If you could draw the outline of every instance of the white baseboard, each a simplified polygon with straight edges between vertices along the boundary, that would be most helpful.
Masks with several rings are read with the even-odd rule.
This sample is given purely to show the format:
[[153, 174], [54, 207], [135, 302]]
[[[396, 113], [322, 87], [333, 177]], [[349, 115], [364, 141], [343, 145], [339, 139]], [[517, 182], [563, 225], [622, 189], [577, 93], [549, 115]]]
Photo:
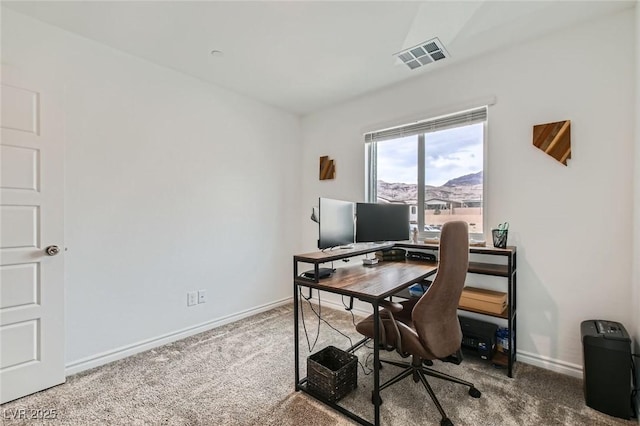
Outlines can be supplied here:
[[169, 333], [153, 338], [145, 340], [71, 362], [65, 365], [65, 375], [68, 376], [124, 358], [157, 347], [230, 323], [241, 319], [291, 303], [291, 297], [283, 299], [239, 312]]
[[[151, 349], [227, 324], [292, 302], [291, 297], [283, 299], [213, 320], [209, 321], [149, 339], [145, 340], [71, 362], [65, 365], [65, 375], [68, 376], [118, 360]], [[582, 366], [523, 351], [518, 351], [517, 356], [518, 361], [574, 377], [583, 378]], [[322, 303], [339, 310], [344, 310], [344, 306], [340, 301], [323, 298]], [[353, 312], [363, 316], [369, 316], [371, 312], [354, 305]]]
[[583, 370], [581, 365], [571, 363], [536, 354], [517, 350], [517, 362], [521, 362], [532, 365], [562, 374], [578, 378], [583, 378]]

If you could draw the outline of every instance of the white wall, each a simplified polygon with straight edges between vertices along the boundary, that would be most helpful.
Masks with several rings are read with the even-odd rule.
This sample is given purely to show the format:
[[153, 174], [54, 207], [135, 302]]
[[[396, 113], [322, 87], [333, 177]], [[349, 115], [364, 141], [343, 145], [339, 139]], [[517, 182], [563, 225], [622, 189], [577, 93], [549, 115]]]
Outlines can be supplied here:
[[[315, 204], [318, 196], [355, 200], [364, 199], [364, 163], [363, 132], [455, 109], [476, 99], [496, 96], [497, 102], [489, 111], [486, 213], [489, 225], [510, 221], [509, 244], [518, 245], [518, 340], [520, 359], [570, 374], [580, 375], [582, 360], [579, 325], [585, 319], [604, 318], [631, 324], [632, 213], [633, 144], [635, 95], [634, 90], [634, 11], [630, 11], [585, 24], [500, 52], [434, 72], [417, 71], [415, 79], [304, 118], [303, 181], [302, 209]], [[532, 125], [566, 119], [572, 120], [572, 158], [566, 168], [532, 146]], [[335, 181], [317, 181], [317, 164], [319, 155], [329, 155], [337, 161], [337, 175]], [[309, 220], [302, 223], [305, 247], [313, 249], [318, 230]]]
[[[131, 352], [110, 353], [155, 339], [290, 298], [291, 255], [300, 244], [290, 225], [299, 219], [299, 192], [300, 125], [298, 117], [109, 48], [10, 11], [2, 9], [2, 61], [64, 89], [64, 108], [66, 116], [66, 284], [66, 362], [70, 373]], [[208, 303], [187, 308], [186, 291], [207, 289]]]

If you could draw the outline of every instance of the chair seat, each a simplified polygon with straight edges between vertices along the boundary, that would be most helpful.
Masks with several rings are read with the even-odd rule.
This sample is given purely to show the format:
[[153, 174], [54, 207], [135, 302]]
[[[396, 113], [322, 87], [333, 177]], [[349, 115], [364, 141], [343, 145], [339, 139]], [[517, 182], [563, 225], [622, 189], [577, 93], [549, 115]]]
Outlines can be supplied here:
[[[402, 302], [403, 308], [402, 312], [393, 313], [402, 341], [402, 347], [405, 353], [416, 355], [425, 360], [432, 360], [437, 358], [420, 342], [419, 337], [413, 325], [411, 314], [415, 300], [410, 300]], [[393, 322], [385, 309], [380, 309], [380, 317], [385, 330], [384, 335], [387, 341], [380, 341], [387, 346], [397, 347], [397, 334]], [[356, 330], [363, 335], [374, 339], [374, 319], [372, 315], [357, 323]]]

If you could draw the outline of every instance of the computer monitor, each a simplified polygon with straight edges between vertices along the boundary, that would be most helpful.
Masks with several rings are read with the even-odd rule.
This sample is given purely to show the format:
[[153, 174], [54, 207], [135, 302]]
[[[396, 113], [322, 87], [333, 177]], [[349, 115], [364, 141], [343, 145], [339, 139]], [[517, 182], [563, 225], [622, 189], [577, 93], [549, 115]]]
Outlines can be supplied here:
[[401, 204], [356, 203], [356, 242], [373, 242], [396, 241], [403, 241], [409, 239], [410, 229], [409, 223], [410, 217], [410, 206]]
[[354, 218], [355, 220], [355, 206], [353, 202], [344, 201], [325, 198], [319, 198], [319, 230], [318, 249], [324, 249], [332, 247], [349, 245], [354, 243], [355, 229]]

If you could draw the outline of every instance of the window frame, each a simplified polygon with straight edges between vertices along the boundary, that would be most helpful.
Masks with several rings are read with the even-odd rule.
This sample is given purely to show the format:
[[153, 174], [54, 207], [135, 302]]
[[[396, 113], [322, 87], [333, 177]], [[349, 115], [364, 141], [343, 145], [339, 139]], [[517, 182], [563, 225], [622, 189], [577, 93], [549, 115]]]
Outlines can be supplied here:
[[[388, 129], [397, 134], [397, 137], [391, 138], [387, 137], [377, 141], [375, 134], [386, 131], [384, 130], [365, 134], [365, 201], [377, 203], [377, 143], [387, 140], [398, 139], [408, 135], [402, 133], [403, 128], [420, 128], [422, 123], [427, 123], [445, 117], [451, 117], [463, 115], [468, 111], [484, 109], [484, 119], [467, 122], [462, 122], [457, 125], [435, 129], [432, 132], [482, 123], [483, 127], [482, 138], [483, 150], [483, 162], [482, 218], [482, 233], [470, 233], [469, 237], [473, 240], [486, 240], [485, 235], [490, 235], [487, 225], [488, 219], [486, 214], [487, 198], [487, 185], [488, 131], [488, 105], [485, 106], [442, 116]], [[417, 191], [418, 227], [418, 234], [420, 239], [427, 238], [433, 238], [439, 236], [439, 232], [431, 231], [425, 231], [425, 200], [426, 164], [425, 153], [426, 147], [425, 134], [430, 132], [417, 133], [418, 139], [418, 157], [417, 161], [418, 173], [418, 179], [417, 186], [424, 189]]]

